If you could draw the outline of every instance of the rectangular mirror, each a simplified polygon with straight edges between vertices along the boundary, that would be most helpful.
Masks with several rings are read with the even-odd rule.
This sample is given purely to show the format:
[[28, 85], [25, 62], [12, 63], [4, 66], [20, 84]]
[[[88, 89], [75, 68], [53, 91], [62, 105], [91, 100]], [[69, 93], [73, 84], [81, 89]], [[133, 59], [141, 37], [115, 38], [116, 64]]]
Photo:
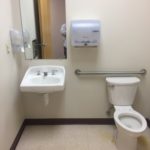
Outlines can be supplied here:
[[24, 40], [25, 56], [26, 59], [63, 59], [67, 58], [66, 29], [66, 17], [65, 0], [20, 0], [20, 4], [22, 23], [22, 28]]

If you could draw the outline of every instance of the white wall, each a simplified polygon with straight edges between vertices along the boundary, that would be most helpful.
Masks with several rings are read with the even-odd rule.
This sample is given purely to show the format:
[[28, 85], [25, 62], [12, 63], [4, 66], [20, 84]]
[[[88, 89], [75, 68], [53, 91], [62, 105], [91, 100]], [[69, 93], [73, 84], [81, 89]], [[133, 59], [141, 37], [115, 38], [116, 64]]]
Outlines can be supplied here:
[[[19, 69], [21, 65], [20, 62], [21, 62], [20, 57], [16, 56], [18, 55], [13, 55], [11, 49], [10, 50], [9, 30], [12, 28], [17, 28], [17, 24], [19, 23], [17, 19], [19, 13], [18, 8], [18, 1], [14, 0], [3, 0], [5, 1], [0, 1], [0, 51], [0, 149], [2, 150], [6, 150], [10, 149], [10, 147], [17, 134], [20, 127], [23, 121], [23, 109], [21, 103], [21, 99], [19, 89]], [[7, 45], [10, 52], [11, 53], [7, 53]]]
[[60, 64], [65, 65], [67, 73], [66, 76], [66, 86], [65, 91], [51, 94], [50, 97], [51, 101], [49, 107], [44, 107], [42, 95], [30, 94], [24, 94], [24, 104], [26, 113], [26, 117], [31, 118], [80, 118], [85, 117], [89, 118], [91, 117], [96, 118], [107, 117], [106, 112], [108, 108], [108, 104], [106, 94], [106, 87], [105, 78], [99, 77], [78, 77], [74, 74], [74, 70], [78, 68], [85, 70], [111, 70], [115, 71], [120, 70], [138, 70], [145, 67], [148, 71], [148, 74], [142, 79], [135, 103], [136, 103], [135, 108], [146, 117], [150, 117], [150, 99], [149, 101], [150, 93], [150, 73], [149, 75], [150, 67], [150, 16], [149, 18], [150, 10], [150, 1], [146, 0], [125, 0], [93, 0], [66, 0], [67, 10], [67, 27], [69, 35], [70, 21], [76, 19], [96, 19], [100, 20], [102, 25], [101, 30], [101, 43], [99, 48], [91, 48], [75, 49], [70, 46], [70, 36], [68, 36], [68, 60], [53, 60], [25, 61], [23, 67], [22, 76], [29, 65], [44, 64]]

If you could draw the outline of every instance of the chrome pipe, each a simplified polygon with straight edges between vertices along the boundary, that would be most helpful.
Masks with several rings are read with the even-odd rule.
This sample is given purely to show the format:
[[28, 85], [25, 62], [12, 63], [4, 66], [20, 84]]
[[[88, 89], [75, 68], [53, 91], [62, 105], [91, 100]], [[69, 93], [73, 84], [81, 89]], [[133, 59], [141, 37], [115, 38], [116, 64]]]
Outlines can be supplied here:
[[126, 76], [141, 75], [146, 75], [147, 71], [146, 69], [142, 69], [139, 71], [81, 71], [80, 69], [76, 69], [75, 72], [76, 75], [94, 75], [109, 76]]

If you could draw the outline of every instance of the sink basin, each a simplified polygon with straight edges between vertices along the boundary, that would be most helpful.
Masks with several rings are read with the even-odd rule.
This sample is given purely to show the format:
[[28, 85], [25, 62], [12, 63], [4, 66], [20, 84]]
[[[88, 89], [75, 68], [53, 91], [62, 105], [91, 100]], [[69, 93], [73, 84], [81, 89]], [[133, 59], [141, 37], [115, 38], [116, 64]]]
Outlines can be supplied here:
[[22, 92], [26, 92], [43, 93], [49, 93], [57, 91], [61, 91], [64, 90], [65, 78], [65, 68], [62, 66], [57, 66], [48, 65], [44, 66], [33, 66], [29, 68], [26, 72], [24, 77], [20, 85], [20, 88]]

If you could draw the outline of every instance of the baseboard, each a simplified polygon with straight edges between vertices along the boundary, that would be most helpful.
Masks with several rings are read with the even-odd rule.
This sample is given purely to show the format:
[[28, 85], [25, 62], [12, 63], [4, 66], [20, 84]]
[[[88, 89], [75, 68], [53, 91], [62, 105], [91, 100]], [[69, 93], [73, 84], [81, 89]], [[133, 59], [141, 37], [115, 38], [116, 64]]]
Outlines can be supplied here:
[[[10, 149], [11, 150], [15, 150], [23, 132], [26, 126], [39, 125], [76, 125], [78, 124], [83, 125], [87, 125], [85, 124], [90, 125], [115, 125], [114, 119], [112, 118], [59, 118], [57, 119], [26, 119], [24, 120], [20, 129]], [[148, 126], [150, 129], [150, 119], [146, 119], [147, 121]]]
[[18, 144], [22, 134], [23, 134], [23, 132], [26, 126], [25, 120], [24, 120], [17, 134], [17, 136], [16, 136], [14, 141], [10, 148], [10, 150], [15, 150], [17, 145]]
[[150, 129], [150, 119], [146, 119], [147, 121], [148, 126]]
[[64, 118], [62, 119], [26, 119], [25, 121], [27, 126], [28, 125], [65, 125], [80, 124], [86, 124], [97, 125], [95, 124], [100, 125], [114, 125], [114, 121], [113, 118], [80, 118], [82, 119], [76, 118], [68, 118], [64, 119]]

